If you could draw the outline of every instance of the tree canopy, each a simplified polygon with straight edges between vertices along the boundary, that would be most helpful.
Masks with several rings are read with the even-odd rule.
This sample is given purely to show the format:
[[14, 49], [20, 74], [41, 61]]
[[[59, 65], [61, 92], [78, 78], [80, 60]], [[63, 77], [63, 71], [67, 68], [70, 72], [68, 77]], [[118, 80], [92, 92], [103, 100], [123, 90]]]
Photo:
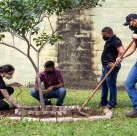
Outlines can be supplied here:
[[[30, 55], [31, 49], [35, 51], [39, 54], [45, 44], [48, 43], [53, 44], [61, 38], [57, 33], [59, 29], [63, 26], [60, 26], [54, 30], [53, 31], [52, 25], [50, 19], [53, 15], [62, 16], [62, 14], [66, 13], [66, 14], [75, 9], [76, 11], [80, 11], [81, 9], [93, 7], [100, 4], [98, 4], [99, 0], [1, 0], [0, 3], [0, 44], [3, 45], [13, 48], [17, 50], [24, 55], [28, 57], [28, 58], [37, 72], [37, 67], [34, 61]], [[45, 21], [49, 21], [51, 29], [51, 34], [47, 34], [44, 30], [41, 35], [38, 35], [39, 32], [41, 28], [39, 24]], [[26, 52], [24, 52], [18, 48], [18, 45], [15, 45], [15, 38], [13, 37], [17, 37], [26, 42], [27, 49]], [[6, 36], [6, 33], [10, 33], [13, 39], [13, 45], [10, 45], [5, 41], [4, 40]], [[74, 18], [75, 14], [70, 19], [70, 20]], [[68, 23], [69, 22], [64, 22], [64, 24]], [[32, 42], [33, 39], [33, 44]]]

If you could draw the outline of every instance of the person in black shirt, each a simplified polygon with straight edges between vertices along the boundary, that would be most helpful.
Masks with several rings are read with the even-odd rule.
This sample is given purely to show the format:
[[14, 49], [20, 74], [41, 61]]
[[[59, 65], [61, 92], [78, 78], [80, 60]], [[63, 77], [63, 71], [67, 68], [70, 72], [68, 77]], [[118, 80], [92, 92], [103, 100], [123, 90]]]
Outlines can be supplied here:
[[[102, 36], [105, 42], [105, 43], [102, 55], [101, 56], [101, 60], [103, 68], [102, 71], [102, 77], [103, 79], [106, 74], [114, 64], [115, 61], [117, 57], [121, 55], [124, 51], [124, 46], [123, 48], [121, 40], [113, 33], [113, 32], [112, 28], [108, 27], [106, 27], [102, 29]], [[107, 106], [109, 108], [114, 108], [117, 104], [117, 89], [116, 85], [117, 75], [119, 71], [121, 66], [119, 65], [117, 65], [112, 72], [103, 83], [102, 85], [101, 100], [101, 106]], [[110, 91], [109, 101], [108, 99], [108, 91]]]
[[16, 82], [13, 83], [9, 85], [6, 85], [3, 79], [3, 78], [10, 79], [11, 79], [13, 75], [15, 70], [13, 66], [8, 64], [7, 65], [1, 66], [0, 69], [0, 110], [8, 110], [9, 108], [9, 104], [3, 100], [4, 98], [8, 101], [14, 106], [18, 108], [20, 107], [20, 105], [16, 103], [16, 101], [12, 99], [13, 98], [9, 95], [13, 94], [14, 90], [11, 86], [21, 86], [21, 84]]

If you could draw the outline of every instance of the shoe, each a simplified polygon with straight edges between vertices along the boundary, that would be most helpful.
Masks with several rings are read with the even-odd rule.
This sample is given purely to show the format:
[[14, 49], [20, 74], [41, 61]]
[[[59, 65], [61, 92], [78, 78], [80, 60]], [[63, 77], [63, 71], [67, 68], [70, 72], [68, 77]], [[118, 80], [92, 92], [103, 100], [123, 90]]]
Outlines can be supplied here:
[[117, 107], [114, 105], [112, 106], [108, 104], [107, 105], [106, 107], [110, 109], [115, 108]]
[[136, 118], [137, 116], [137, 110], [133, 110], [135, 111], [130, 112], [124, 115], [131, 118]]
[[45, 99], [45, 105], [52, 105], [51, 100]]
[[100, 102], [98, 106], [102, 108], [106, 107], [107, 104], [103, 104]]

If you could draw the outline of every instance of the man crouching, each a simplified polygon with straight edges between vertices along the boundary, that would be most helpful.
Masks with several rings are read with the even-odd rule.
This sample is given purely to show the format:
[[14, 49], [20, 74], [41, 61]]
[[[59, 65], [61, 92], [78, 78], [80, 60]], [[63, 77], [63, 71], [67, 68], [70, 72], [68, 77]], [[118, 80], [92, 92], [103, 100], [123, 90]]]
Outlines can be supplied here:
[[[45, 105], [52, 105], [51, 100], [49, 99], [54, 98], [58, 99], [57, 100], [56, 105], [58, 106], [62, 106], [63, 104], [66, 93], [66, 89], [64, 87], [64, 83], [61, 73], [58, 69], [55, 68], [55, 65], [53, 61], [47, 61], [44, 66], [45, 70], [44, 71], [40, 73], [40, 77], [41, 83], [43, 87], [42, 89]], [[40, 101], [39, 93], [38, 89], [37, 82], [35, 82], [35, 86], [33, 90], [32, 88], [31, 94], [33, 97]]]

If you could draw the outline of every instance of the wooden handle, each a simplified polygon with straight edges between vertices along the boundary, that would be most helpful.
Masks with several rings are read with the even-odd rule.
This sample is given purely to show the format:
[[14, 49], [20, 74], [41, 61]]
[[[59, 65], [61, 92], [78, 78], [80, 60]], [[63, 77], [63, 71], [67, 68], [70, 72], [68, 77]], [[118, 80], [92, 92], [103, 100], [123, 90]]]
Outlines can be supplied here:
[[[92, 95], [84, 102], [80, 110], [82, 110], [87, 104], [97, 91], [102, 84], [110, 74], [116, 66], [117, 65], [116, 61], [113, 66], [108, 72], [105, 76], [100, 82], [97, 86], [93, 91]], [[120, 57], [123, 58], [123, 57], [128, 50], [134, 42], [134, 40], [132, 40], [126, 49]]]
[[43, 111], [45, 110], [45, 106], [44, 99], [41, 88], [41, 84], [40, 86], [41, 83], [39, 75], [39, 73], [37, 73], [37, 80], [39, 93], [40, 101], [40, 110]]

